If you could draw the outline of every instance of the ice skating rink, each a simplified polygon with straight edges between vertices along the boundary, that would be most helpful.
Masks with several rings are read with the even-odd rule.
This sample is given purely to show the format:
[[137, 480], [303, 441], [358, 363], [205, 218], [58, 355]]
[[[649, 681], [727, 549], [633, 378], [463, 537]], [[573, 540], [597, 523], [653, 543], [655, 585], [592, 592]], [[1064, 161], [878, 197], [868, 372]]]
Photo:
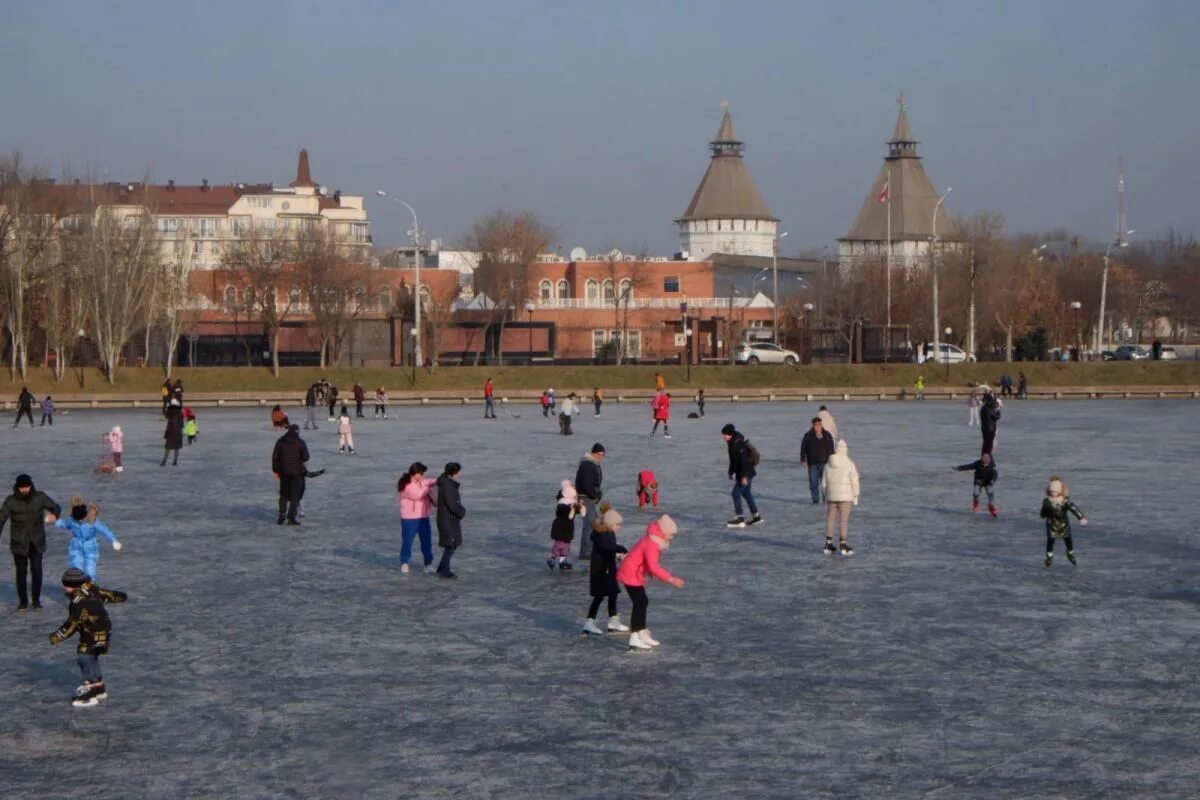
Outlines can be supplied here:
[[[649, 437], [650, 408], [609, 403], [598, 420], [587, 405], [568, 438], [530, 405], [485, 421], [480, 407], [395, 408], [391, 421], [356, 421], [357, 456], [338, 456], [334, 423], [304, 434], [323, 477], [309, 482], [303, 528], [277, 527], [270, 455], [275, 438], [265, 410], [199, 409], [200, 437], [174, 468], [158, 466], [163, 425], [155, 410], [60, 413], [53, 429], [0, 429], [4, 491], [24, 471], [64, 507], [75, 493], [97, 500], [126, 549], [103, 548], [99, 583], [130, 592], [129, 604], [111, 607], [114, 647], [101, 661], [111, 697], [97, 708], [73, 709], [68, 700], [79, 681], [73, 642], [53, 648], [47, 636], [66, 616], [58, 579], [66, 565], [68, 534], [50, 530], [44, 612], [18, 614], [8, 558], [0, 572], [0, 797], [441, 798], [814, 798], [1195, 798], [1200, 784], [1200, 549], [1195, 478], [1200, 461], [1200, 404], [1181, 401], [1006, 402], [997, 448], [999, 520], [970, 514], [971, 475], [950, 468], [978, 457], [980, 437], [961, 402], [829, 404], [862, 475], [862, 500], [851, 523], [852, 559], [822, 555], [824, 507], [811, 506], [797, 450], [817, 404], [709, 404], [706, 420], [683, 419], [692, 408], [679, 391], [669, 440]], [[588, 597], [586, 569], [550, 575], [544, 563], [556, 487], [595, 440], [605, 443], [604, 490], [627, 520], [619, 539], [631, 546], [650, 518], [635, 509], [635, 473], [651, 467], [661, 479], [663, 505], [682, 527], [663, 563], [689, 582], [683, 590], [651, 585], [649, 625], [663, 645], [651, 655], [627, 654], [623, 637], [580, 638]], [[461, 461], [465, 545], [455, 559], [458, 581], [400, 572], [396, 478], [415, 459], [437, 476], [446, 460]], [[720, 427], [734, 422], [763, 453], [755, 490], [766, 524], [741, 532], [723, 527], [732, 510]], [[1077, 570], [1058, 552], [1053, 568], [1043, 568], [1044, 528], [1037, 515], [1047, 478], [1057, 471], [1092, 524], [1076, 528]], [[115, 423], [125, 428], [125, 474], [94, 476], [99, 437]]]

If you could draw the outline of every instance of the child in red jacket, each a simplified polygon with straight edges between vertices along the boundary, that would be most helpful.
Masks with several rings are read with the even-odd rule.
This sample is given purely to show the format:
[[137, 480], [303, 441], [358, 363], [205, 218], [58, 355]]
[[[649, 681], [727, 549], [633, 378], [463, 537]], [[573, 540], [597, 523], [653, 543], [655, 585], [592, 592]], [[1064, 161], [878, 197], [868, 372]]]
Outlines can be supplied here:
[[631, 634], [629, 644], [630, 651], [646, 651], [659, 645], [646, 627], [648, 600], [645, 588], [647, 577], [655, 577], [680, 589], [686, 582], [682, 579], [674, 576], [660, 565], [661, 553], [669, 548], [669, 542], [678, 534], [678, 527], [669, 516], [663, 515], [648, 526], [646, 535], [634, 545], [617, 570], [617, 579], [625, 587], [633, 606], [631, 617]]
[[642, 470], [638, 476], [637, 490], [639, 510], [645, 507], [647, 504], [652, 502], [653, 508], [657, 509], [659, 504], [659, 491], [658, 482], [653, 471], [649, 470]]

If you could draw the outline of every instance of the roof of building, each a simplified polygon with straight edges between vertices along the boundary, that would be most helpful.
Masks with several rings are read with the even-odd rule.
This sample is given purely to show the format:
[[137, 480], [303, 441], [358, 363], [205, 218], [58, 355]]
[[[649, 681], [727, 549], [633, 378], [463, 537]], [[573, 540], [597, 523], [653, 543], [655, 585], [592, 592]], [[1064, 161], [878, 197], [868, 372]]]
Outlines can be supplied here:
[[[913, 137], [902, 98], [900, 109], [884, 164], [872, 185], [850, 230], [840, 241], [888, 241], [889, 215], [891, 241], [928, 240], [933, 234], [933, 216], [940, 196], [925, 171], [917, 151], [917, 140]], [[943, 204], [938, 210], [937, 229], [939, 238], [955, 235], [956, 225]]]
[[312, 180], [308, 153], [306, 149], [301, 149], [299, 153], [297, 169], [297, 178], [289, 185], [294, 188], [299, 187], [304, 187], [315, 188], [317, 184]]
[[685, 212], [676, 222], [716, 219], [755, 219], [777, 221], [768, 209], [743, 160], [744, 143], [737, 138], [730, 113], [726, 107], [716, 138], [709, 146], [712, 155], [709, 165]]

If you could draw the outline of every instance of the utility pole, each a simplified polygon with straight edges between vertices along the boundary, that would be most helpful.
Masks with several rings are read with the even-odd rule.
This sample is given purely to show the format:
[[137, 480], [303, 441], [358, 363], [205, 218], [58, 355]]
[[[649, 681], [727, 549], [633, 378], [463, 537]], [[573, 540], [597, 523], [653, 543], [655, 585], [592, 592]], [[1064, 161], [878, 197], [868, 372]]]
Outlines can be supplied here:
[[968, 346], [968, 356], [976, 356], [976, 282], [977, 266], [976, 249], [972, 245], [969, 278], [969, 315]]
[[933, 307], [933, 330], [935, 359], [941, 355], [939, 346], [940, 332], [938, 277], [935, 254], [936, 246], [938, 241], [937, 232], [937, 223], [938, 213], [947, 195], [952, 191], [952, 187], [948, 187], [940, 197], [933, 211], [929, 253], [932, 283]]

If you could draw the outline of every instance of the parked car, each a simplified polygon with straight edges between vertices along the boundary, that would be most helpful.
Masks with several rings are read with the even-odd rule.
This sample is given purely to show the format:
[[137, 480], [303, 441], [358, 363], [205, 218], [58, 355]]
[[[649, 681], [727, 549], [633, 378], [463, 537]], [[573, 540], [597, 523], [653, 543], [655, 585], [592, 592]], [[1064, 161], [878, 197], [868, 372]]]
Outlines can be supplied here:
[[[937, 363], [941, 364], [950, 363], [961, 363], [975, 360], [974, 356], [969, 356], [966, 352], [956, 346], [942, 342], [937, 344], [938, 351], [930, 354], [924, 358], [924, 363]], [[919, 363], [920, 355], [917, 358]]]
[[781, 348], [774, 344], [766, 342], [751, 342], [742, 344], [736, 354], [736, 362], [740, 364], [780, 364], [795, 365], [801, 360], [796, 352]]
[[1178, 355], [1176, 349], [1171, 346], [1163, 346], [1160, 355], [1160, 360], [1178, 360]]
[[1145, 360], [1150, 357], [1150, 353], [1146, 348], [1135, 345], [1122, 345], [1112, 352], [1112, 360]]

